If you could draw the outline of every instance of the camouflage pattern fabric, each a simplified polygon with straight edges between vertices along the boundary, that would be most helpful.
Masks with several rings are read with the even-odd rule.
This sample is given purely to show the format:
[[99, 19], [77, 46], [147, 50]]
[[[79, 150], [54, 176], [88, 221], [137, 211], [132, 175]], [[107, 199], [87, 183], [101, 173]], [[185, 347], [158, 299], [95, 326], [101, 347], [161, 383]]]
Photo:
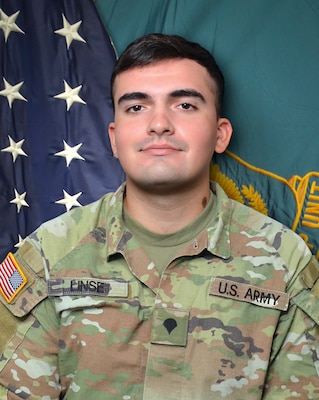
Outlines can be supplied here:
[[29, 281], [11, 303], [0, 295], [2, 322], [0, 345], [0, 399], [135, 400], [185, 400], [230, 399], [234, 400], [319, 399], [319, 267], [306, 245], [299, 236], [268, 217], [228, 198], [220, 188], [216, 187], [215, 205], [208, 228], [186, 246], [160, 277], [155, 266], [122, 223], [122, 212], [124, 185], [114, 194], [109, 194], [93, 204], [76, 209], [44, 224], [30, 236], [14, 257]]

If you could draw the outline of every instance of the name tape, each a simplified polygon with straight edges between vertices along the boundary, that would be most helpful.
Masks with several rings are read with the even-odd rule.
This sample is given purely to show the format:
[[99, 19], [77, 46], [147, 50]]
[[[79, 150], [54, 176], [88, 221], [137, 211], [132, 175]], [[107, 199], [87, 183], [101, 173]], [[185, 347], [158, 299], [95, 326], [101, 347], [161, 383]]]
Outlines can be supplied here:
[[64, 278], [49, 279], [47, 283], [48, 287], [48, 292], [49, 296], [61, 296], [92, 295], [100, 296], [119, 297], [128, 297], [128, 282], [114, 279], [86, 278], [82, 278], [66, 277]]
[[288, 309], [289, 301], [289, 296], [287, 293], [258, 287], [249, 284], [241, 283], [221, 278], [212, 278], [210, 289], [210, 294], [225, 298], [247, 302], [261, 307], [277, 309], [285, 311]]

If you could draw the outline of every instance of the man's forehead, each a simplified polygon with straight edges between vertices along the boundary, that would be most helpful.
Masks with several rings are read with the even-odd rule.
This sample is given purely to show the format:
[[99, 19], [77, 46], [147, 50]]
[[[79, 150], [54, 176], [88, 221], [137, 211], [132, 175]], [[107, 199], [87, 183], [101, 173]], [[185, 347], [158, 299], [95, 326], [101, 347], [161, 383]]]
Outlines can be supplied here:
[[114, 80], [113, 93], [120, 97], [127, 92], [144, 92], [150, 95], [149, 91], [159, 91], [162, 89], [168, 93], [176, 91], [185, 90], [189, 91], [192, 90], [201, 92], [200, 88], [210, 88], [215, 94], [215, 84], [213, 80], [206, 69], [195, 61], [182, 58], [184, 59], [174, 59], [164, 60], [142, 66], [135, 66], [119, 73]]

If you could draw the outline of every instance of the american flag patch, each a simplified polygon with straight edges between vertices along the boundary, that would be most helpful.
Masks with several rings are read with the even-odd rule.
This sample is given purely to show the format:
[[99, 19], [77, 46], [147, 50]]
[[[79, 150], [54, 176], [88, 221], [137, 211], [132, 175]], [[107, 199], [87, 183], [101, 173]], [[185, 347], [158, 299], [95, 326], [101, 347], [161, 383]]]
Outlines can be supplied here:
[[12, 253], [9, 253], [5, 259], [0, 265], [0, 291], [9, 304], [25, 285], [27, 282], [26, 278], [14, 257]]

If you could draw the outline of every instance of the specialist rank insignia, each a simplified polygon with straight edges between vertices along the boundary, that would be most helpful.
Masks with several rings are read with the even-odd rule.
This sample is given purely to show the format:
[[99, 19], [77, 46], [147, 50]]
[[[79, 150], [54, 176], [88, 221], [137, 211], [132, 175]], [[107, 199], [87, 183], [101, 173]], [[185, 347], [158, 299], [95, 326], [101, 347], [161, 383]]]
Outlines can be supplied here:
[[151, 343], [154, 344], [177, 346], [185, 347], [187, 343], [188, 330], [189, 316], [189, 310], [185, 310], [172, 308], [162, 308], [156, 307], [154, 310], [151, 337]]
[[23, 272], [19, 266], [12, 253], [9, 253], [5, 259], [0, 265], [0, 291], [7, 303], [11, 303], [15, 297], [27, 283], [27, 280]]

